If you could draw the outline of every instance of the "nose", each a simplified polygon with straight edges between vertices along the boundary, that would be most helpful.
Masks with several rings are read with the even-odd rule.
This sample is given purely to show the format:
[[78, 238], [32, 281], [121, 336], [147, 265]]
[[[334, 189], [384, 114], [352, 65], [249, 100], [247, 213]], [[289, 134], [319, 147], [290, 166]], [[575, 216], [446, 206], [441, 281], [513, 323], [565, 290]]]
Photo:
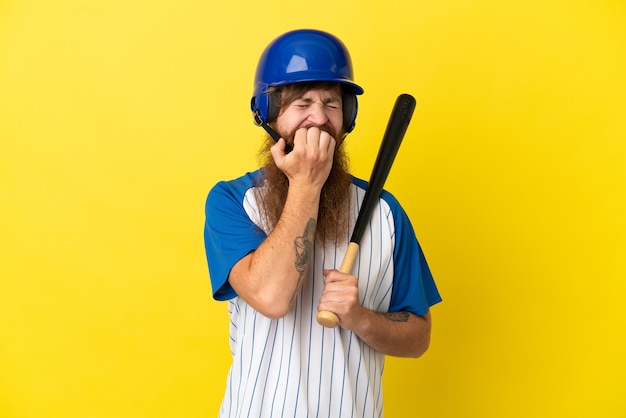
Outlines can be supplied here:
[[329, 120], [328, 116], [326, 113], [326, 108], [323, 103], [318, 102], [310, 106], [310, 111], [307, 119], [316, 126], [322, 126], [326, 124]]

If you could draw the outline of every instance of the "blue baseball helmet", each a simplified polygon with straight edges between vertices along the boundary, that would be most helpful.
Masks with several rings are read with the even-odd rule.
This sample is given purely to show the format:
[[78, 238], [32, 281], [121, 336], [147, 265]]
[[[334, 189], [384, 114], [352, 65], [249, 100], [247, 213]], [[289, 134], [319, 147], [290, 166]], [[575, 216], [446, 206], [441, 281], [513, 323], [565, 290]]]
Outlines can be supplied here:
[[344, 128], [347, 134], [354, 129], [357, 110], [357, 101], [356, 96], [363, 93], [363, 89], [353, 81], [353, 71], [350, 55], [344, 44], [336, 37], [330, 34], [319, 30], [304, 29], [288, 32], [278, 37], [267, 46], [260, 58], [256, 71], [251, 108], [255, 119], [255, 123], [259, 125], [273, 121], [277, 116], [275, 109], [280, 109], [280, 103], [273, 103], [276, 99], [267, 93], [268, 87], [277, 87], [295, 83], [324, 81], [341, 83], [343, 90]]

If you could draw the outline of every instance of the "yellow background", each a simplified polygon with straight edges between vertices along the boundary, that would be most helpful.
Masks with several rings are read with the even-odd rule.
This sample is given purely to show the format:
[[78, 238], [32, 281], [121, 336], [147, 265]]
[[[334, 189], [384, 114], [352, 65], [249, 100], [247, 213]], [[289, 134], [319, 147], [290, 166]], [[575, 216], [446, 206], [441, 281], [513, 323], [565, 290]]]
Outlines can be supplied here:
[[419, 105], [386, 186], [407, 208], [445, 301], [433, 309], [434, 327], [431, 349], [421, 360], [389, 359], [385, 373], [386, 417], [626, 417], [626, 4], [616, 0], [463, 0], [374, 2], [325, 0], [311, 3], [286, 1], [4, 0], [0, 4], [0, 412], [1, 418], [206, 417], [217, 415], [229, 363], [226, 305], [212, 301], [202, 242], [204, 196], [215, 182], [254, 169], [262, 131], [253, 125], [248, 106], [257, 58], [267, 42], [286, 30], [309, 26], [330, 31], [342, 38], [351, 51], [357, 80], [364, 88], [356, 130], [348, 137], [354, 173], [367, 179], [396, 95], [406, 92], [415, 95]]

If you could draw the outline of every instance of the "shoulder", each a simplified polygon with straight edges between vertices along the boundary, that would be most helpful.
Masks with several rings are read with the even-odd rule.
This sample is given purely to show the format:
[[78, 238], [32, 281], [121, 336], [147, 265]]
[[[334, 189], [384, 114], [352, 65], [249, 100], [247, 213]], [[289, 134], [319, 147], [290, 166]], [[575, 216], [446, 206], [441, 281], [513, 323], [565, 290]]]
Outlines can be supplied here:
[[233, 200], [242, 201], [248, 190], [255, 187], [259, 186], [262, 180], [262, 170], [258, 170], [247, 173], [237, 178], [230, 180], [224, 180], [217, 183], [211, 188], [207, 196], [206, 205], [208, 207], [212, 205], [219, 204], [225, 200]]
[[210, 190], [209, 195], [228, 191], [231, 193], [244, 193], [251, 188], [260, 185], [262, 178], [262, 168], [252, 172], [249, 172], [237, 178], [229, 180], [222, 180], [215, 184]]

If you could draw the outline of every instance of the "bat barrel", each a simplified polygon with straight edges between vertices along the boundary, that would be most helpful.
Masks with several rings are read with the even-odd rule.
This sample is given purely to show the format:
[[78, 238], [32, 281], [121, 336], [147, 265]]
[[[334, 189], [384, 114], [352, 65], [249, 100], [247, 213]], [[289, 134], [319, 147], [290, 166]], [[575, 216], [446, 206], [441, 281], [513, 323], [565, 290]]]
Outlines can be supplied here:
[[416, 104], [414, 97], [408, 94], [401, 94], [396, 100], [377, 156], [363, 201], [363, 205], [360, 209], [359, 213], [359, 217], [365, 220], [361, 222], [357, 221], [350, 242], [359, 243], [369, 220], [371, 214], [377, 202], [396, 156], [413, 114]]

